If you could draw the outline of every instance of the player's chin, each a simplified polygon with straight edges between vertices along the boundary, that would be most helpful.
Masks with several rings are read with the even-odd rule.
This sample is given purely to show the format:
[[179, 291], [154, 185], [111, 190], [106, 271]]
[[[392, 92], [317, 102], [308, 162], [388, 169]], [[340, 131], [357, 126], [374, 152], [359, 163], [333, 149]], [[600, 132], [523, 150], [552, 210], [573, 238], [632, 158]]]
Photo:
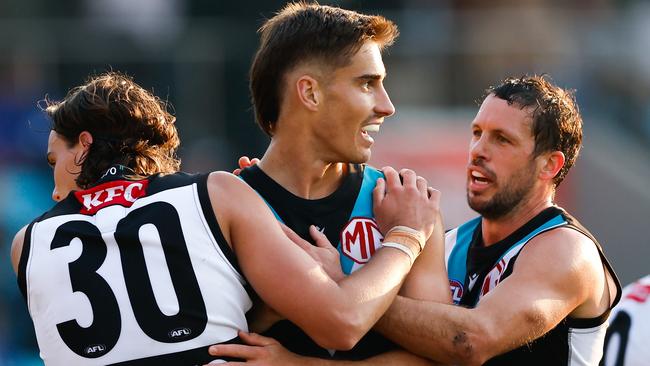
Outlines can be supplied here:
[[371, 150], [368, 148], [364, 149], [360, 149], [352, 156], [348, 159], [348, 162], [356, 164], [360, 164], [367, 163], [369, 160], [371, 156]]

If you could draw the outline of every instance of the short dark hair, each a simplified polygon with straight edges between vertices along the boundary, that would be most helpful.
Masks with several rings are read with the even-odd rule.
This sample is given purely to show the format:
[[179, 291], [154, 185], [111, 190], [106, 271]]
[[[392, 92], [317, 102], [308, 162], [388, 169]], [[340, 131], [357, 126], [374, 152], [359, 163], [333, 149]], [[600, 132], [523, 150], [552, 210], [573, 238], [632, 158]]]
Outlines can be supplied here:
[[486, 92], [506, 101], [511, 105], [514, 104], [523, 109], [532, 108], [532, 131], [535, 141], [534, 156], [551, 151], [561, 151], [565, 157], [565, 164], [553, 180], [556, 186], [560, 184], [577, 159], [582, 143], [582, 119], [574, 95], [575, 91], [561, 88], [549, 81], [547, 75], [531, 76], [526, 75], [518, 78], [509, 77], [502, 81], [499, 85], [489, 88]]
[[45, 99], [45, 111], [52, 121], [51, 129], [63, 138], [70, 147], [75, 145], [81, 132], [88, 131], [93, 137], [93, 142], [85, 155], [77, 162], [82, 168], [75, 182], [82, 188], [86, 188], [96, 182], [112, 164], [121, 164], [130, 168], [141, 177], [159, 173], [172, 173], [179, 170], [180, 161], [175, 154], [180, 142], [175, 125], [175, 117], [167, 111], [167, 104], [134, 82], [129, 76], [116, 72], [108, 72], [89, 78], [85, 84], [71, 89], [63, 101], [55, 102]]
[[279, 116], [284, 78], [287, 72], [302, 62], [315, 61], [334, 68], [345, 66], [367, 40], [371, 40], [377, 43], [381, 49], [392, 44], [399, 33], [396, 24], [380, 16], [362, 14], [341, 8], [301, 2], [288, 4], [272, 18], [267, 20], [259, 30], [261, 36], [260, 45], [250, 69], [250, 89], [255, 110], [257, 123], [267, 135], [272, 136], [274, 126]]

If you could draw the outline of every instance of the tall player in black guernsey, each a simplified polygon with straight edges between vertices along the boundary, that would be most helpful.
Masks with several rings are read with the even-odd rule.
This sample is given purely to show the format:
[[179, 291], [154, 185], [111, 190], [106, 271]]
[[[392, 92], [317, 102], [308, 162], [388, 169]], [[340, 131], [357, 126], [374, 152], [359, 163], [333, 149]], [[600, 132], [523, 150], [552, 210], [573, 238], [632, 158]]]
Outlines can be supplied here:
[[[386, 310], [432, 232], [440, 196], [411, 177], [402, 183], [394, 170], [386, 170], [386, 180], [379, 180], [373, 195], [378, 225], [387, 231], [386, 242], [363, 268], [335, 282], [324, 269], [296, 244], [310, 245], [287, 230], [293, 241], [289, 239], [263, 200], [242, 180], [226, 172], [193, 175], [177, 172], [179, 163], [175, 153], [179, 143], [174, 117], [166, 111], [165, 104], [124, 75], [110, 72], [91, 78], [87, 83], [71, 90], [62, 102], [49, 102], [46, 110], [52, 121], [47, 157], [53, 171], [55, 187], [52, 197], [58, 204], [18, 232], [12, 244], [11, 259], [34, 324], [41, 355], [46, 365], [198, 365], [216, 359], [207, 353], [210, 344], [236, 343], [247, 337], [246, 311], [251, 308], [248, 285], [272, 308], [301, 327], [311, 337], [326, 347], [345, 350], [358, 341]], [[326, 237], [312, 227], [312, 238], [323, 245], [330, 245]], [[342, 330], [332, 334], [331, 327]]]
[[[370, 158], [373, 141], [371, 134], [378, 131], [385, 118], [395, 111], [383, 84], [386, 73], [381, 54], [383, 49], [393, 43], [398, 31], [392, 22], [380, 16], [370, 16], [338, 8], [311, 4], [293, 3], [286, 6], [275, 16], [266, 21], [260, 30], [261, 42], [250, 71], [250, 86], [258, 124], [272, 139], [259, 164], [241, 173], [242, 178], [254, 188], [275, 211], [279, 219], [306, 239], [309, 225], [317, 225], [339, 250], [344, 273], [351, 273], [363, 267], [380, 246], [382, 238], [373, 217], [370, 193], [381, 174], [376, 170], [363, 164]], [[419, 258], [401, 290], [405, 296], [448, 302], [450, 297], [443, 263], [442, 225], [437, 225], [436, 239]], [[355, 348], [345, 352], [333, 352], [317, 345], [294, 325], [282, 323], [271, 329], [271, 334], [292, 350], [300, 354], [328, 358], [359, 359], [392, 349], [388, 343], [376, 335], [364, 338]], [[414, 172], [404, 170], [403, 175], [413, 176]], [[340, 330], [332, 328], [332, 334]]]

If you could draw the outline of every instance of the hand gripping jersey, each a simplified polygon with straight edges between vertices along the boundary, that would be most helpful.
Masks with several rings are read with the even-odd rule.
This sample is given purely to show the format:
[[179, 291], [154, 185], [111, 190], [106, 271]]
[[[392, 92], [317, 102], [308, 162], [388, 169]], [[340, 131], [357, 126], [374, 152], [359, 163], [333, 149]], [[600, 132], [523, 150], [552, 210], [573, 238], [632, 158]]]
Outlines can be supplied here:
[[207, 188], [207, 175], [189, 175], [181, 173], [138, 180], [127, 179], [123, 174], [125, 167], [112, 167], [97, 185], [83, 191], [74, 191], [64, 200], [28, 226], [18, 271], [19, 285], [26, 299], [34, 325], [41, 357], [47, 365], [201, 365], [214, 359], [206, 352], [210, 344], [236, 341], [237, 331], [247, 329], [245, 313], [252, 305], [231, 250], [222, 235], [210, 204]]
[[[267, 175], [256, 165], [242, 171], [241, 178], [260, 194], [278, 218], [307, 241], [312, 241], [308, 231], [309, 226], [313, 224], [320, 228], [332, 243], [336, 245], [339, 251], [343, 272], [347, 274], [351, 273], [364, 265], [381, 245], [383, 238], [374, 219], [372, 204], [372, 191], [378, 178], [383, 176], [381, 172], [369, 166], [351, 164], [347, 175], [338, 189], [327, 197], [315, 200], [303, 199], [292, 194]], [[361, 360], [392, 349], [396, 346], [376, 332], [370, 331], [353, 349], [346, 351], [329, 352], [316, 344], [300, 329], [292, 323], [285, 320], [275, 324], [265, 335], [275, 338], [291, 351], [306, 356], [347, 360]]]
[[[487, 247], [482, 245], [481, 218], [476, 218], [446, 233], [446, 260], [453, 302], [458, 305], [473, 307], [479, 302], [481, 298], [511, 274], [519, 253], [530, 240], [541, 233], [560, 227], [567, 227], [578, 231], [591, 239], [598, 249], [604, 266], [614, 279], [617, 289], [617, 295], [613, 305], [617, 303], [620, 297], [620, 285], [613, 270], [604, 255], [600, 246], [593, 236], [572, 217], [559, 207], [549, 207], [503, 240]], [[607, 326], [608, 310], [599, 317], [587, 319], [565, 318], [556, 327], [540, 338], [526, 345], [489, 360], [486, 365], [596, 365], [601, 356], [604, 337]]]
[[650, 348], [647, 343], [650, 338], [650, 274], [624, 288], [621, 302], [612, 311], [610, 324], [605, 340], [604, 355], [600, 365], [609, 366], [639, 366], [650, 365]]

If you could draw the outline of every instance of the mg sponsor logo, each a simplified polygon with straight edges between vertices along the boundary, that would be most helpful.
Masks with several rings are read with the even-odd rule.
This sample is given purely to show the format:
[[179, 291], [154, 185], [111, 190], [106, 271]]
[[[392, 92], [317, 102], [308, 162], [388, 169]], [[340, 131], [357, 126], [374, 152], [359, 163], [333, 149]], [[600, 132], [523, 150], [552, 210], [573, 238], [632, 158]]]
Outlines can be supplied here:
[[341, 232], [340, 239], [342, 252], [356, 263], [362, 264], [366, 263], [380, 246], [384, 236], [381, 234], [377, 225], [374, 219], [365, 217], [355, 217], [350, 220]]
[[459, 304], [463, 295], [463, 286], [459, 281], [452, 279], [449, 280], [449, 281], [452, 297], [454, 304]]

